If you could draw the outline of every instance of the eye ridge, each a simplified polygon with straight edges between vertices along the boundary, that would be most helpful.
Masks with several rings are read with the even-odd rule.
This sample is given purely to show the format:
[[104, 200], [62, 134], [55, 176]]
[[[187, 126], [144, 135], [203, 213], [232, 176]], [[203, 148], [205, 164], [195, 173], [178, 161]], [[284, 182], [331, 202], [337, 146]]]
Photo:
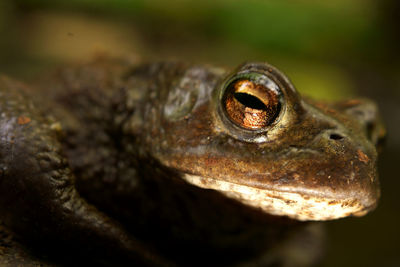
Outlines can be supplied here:
[[279, 114], [281, 108], [280, 97], [279, 93], [265, 85], [257, 83], [247, 78], [232, 80], [226, 88], [225, 95], [223, 99], [223, 103], [225, 111], [231, 121], [242, 128], [253, 130], [257, 130], [263, 128], [272, 124]]

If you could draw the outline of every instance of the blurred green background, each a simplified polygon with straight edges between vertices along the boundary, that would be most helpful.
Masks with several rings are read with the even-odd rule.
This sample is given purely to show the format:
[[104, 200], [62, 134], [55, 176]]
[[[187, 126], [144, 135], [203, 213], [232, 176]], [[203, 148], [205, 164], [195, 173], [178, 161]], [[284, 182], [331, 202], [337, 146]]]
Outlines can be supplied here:
[[49, 0], [0, 0], [0, 72], [27, 81], [45, 71], [69, 62], [87, 61], [99, 54], [129, 57], [133, 60], [175, 59], [233, 67], [247, 60], [267, 61], [284, 71], [303, 94], [322, 99], [338, 99], [360, 95], [374, 99], [379, 105], [388, 129], [389, 137], [385, 150], [382, 154], [379, 167], [382, 187], [382, 198], [377, 210], [363, 218], [350, 218], [326, 223], [328, 230], [328, 251], [322, 266], [400, 266], [400, 203], [399, 199], [400, 181], [397, 167], [400, 156], [400, 67], [398, 48], [400, 43], [400, 1], [392, 0], [315, 1], [309, 0], [255, 0], [245, 1], [211, 0], [196, 1], [174, 0], [166, 1], [86, 0], [53, 1]]

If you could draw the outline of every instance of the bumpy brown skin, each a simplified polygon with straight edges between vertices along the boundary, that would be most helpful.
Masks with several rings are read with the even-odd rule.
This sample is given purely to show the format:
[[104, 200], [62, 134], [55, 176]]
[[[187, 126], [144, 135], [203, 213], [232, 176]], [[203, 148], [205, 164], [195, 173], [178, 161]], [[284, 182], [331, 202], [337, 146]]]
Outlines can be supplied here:
[[[279, 190], [283, 187], [306, 194], [310, 188], [328, 196], [341, 197], [351, 195], [365, 202], [366, 209], [372, 209], [379, 195], [379, 187], [376, 175], [376, 152], [373, 143], [379, 139], [379, 127], [374, 128], [375, 108], [367, 102], [352, 102], [313, 108], [301, 99], [284, 76], [268, 65], [259, 63], [244, 65], [235, 71], [267, 71], [285, 91], [287, 119], [284, 126], [270, 130], [267, 142], [254, 142], [252, 134], [230, 125], [219, 110], [219, 93], [227, 73], [223, 70], [202, 66], [192, 66], [173, 62], [133, 66], [122, 61], [106, 60], [62, 70], [52, 79], [48, 79], [32, 91], [24, 85], [4, 77], [0, 77], [0, 217], [6, 226], [13, 231], [29, 246], [40, 248], [38, 255], [46, 255], [56, 261], [77, 263], [74, 255], [85, 256], [85, 260], [105, 264], [169, 265], [173, 262], [179, 265], [229, 265], [247, 262], [265, 265], [286, 261], [281, 248], [278, 256], [264, 254], [292, 235], [298, 241], [303, 224], [285, 218], [275, 217], [226, 197], [218, 191], [204, 189], [188, 184], [182, 178], [186, 173], [262, 188]], [[305, 265], [309, 265], [319, 255], [313, 255]], [[333, 140], [332, 133], [342, 136], [341, 140]], [[368, 128], [370, 140], [365, 136]]]
[[[23, 94], [23, 85], [1, 76], [1, 120], [0, 125], [2, 141], [0, 145], [1, 171], [0, 190], [1, 194], [0, 203], [1, 218], [7, 226], [28, 240], [35, 240], [35, 246], [43, 246], [52, 249], [63, 246], [71, 246], [70, 239], [79, 244], [78, 248], [68, 248], [75, 253], [95, 253], [99, 261], [111, 258], [117, 263], [126, 261], [141, 262], [155, 262], [159, 260], [133, 238], [129, 236], [118, 224], [100, 212], [81, 198], [75, 188], [75, 178], [69, 167], [68, 161], [63, 154], [57, 131], [58, 125], [34, 106], [28, 97]], [[142, 255], [130, 255], [133, 251]]]
[[[327, 104], [311, 102], [301, 98], [286, 77], [273, 67], [266, 64], [256, 63], [249, 63], [238, 68], [234, 73], [256, 71], [268, 74], [284, 91], [286, 99], [286, 117], [266, 131], [259, 134], [245, 132], [226, 120], [219, 109], [220, 105], [218, 96], [214, 96], [213, 103], [198, 99], [194, 110], [179, 120], [169, 120], [162, 116], [148, 116], [155, 120], [149, 125], [158, 127], [147, 131], [155, 133], [147, 140], [162, 146], [153, 146], [153, 154], [166, 165], [187, 173], [262, 189], [297, 193], [313, 197], [327, 198], [332, 200], [351, 199], [347, 205], [361, 204], [365, 209], [358, 211], [361, 216], [375, 207], [380, 194], [379, 182], [376, 169], [377, 157], [376, 146], [385, 134], [378, 115], [376, 106], [368, 100], [354, 100], [342, 103]], [[256, 136], [266, 136], [266, 141], [260, 143], [253, 141]], [[217, 93], [211, 90], [203, 94], [207, 97]], [[216, 84], [211, 83], [208, 87], [213, 88]], [[309, 219], [313, 220], [313, 214], [309, 214]]]

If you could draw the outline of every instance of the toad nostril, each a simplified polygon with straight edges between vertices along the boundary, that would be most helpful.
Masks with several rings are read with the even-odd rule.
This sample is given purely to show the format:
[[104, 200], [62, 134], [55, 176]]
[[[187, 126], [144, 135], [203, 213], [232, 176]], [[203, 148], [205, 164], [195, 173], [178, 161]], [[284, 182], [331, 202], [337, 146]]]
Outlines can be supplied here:
[[365, 127], [366, 129], [366, 134], [368, 139], [371, 140], [374, 138], [374, 133], [376, 129], [376, 126], [374, 122], [368, 121], [370, 122], [367, 122]]
[[334, 133], [330, 134], [329, 138], [332, 140], [340, 140], [344, 138], [342, 135]]

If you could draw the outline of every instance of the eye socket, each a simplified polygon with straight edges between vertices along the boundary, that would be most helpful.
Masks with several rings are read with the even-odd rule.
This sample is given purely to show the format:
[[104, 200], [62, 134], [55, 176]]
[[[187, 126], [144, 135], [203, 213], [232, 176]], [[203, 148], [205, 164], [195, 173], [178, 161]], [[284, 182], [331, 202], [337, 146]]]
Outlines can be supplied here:
[[222, 102], [224, 110], [230, 120], [237, 125], [244, 129], [257, 130], [271, 125], [277, 118], [281, 110], [282, 94], [277, 85], [264, 75], [260, 74], [256, 76], [253, 75], [249, 77], [240, 77], [231, 81], [226, 87]]

